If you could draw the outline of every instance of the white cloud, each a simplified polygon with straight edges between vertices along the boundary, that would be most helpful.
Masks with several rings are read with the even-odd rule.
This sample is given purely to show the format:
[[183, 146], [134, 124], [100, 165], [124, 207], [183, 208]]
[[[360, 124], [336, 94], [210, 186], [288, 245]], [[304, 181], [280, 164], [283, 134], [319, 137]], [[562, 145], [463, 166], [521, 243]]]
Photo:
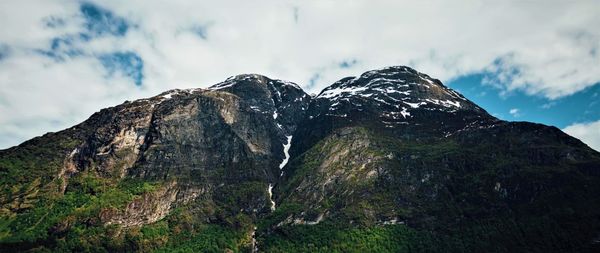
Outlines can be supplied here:
[[[81, 32], [84, 20], [79, 13], [79, 1], [0, 1], [0, 43], [9, 46], [10, 55], [0, 62], [0, 148], [9, 146], [47, 131], [56, 131], [77, 123], [101, 108], [134, 98], [149, 96], [170, 88], [205, 87], [238, 73], [259, 73], [276, 78], [294, 81], [306, 87], [315, 75], [320, 76], [307, 91], [315, 92], [345, 76], [359, 74], [366, 70], [392, 65], [409, 65], [444, 81], [471, 73], [492, 72], [488, 82], [506, 91], [518, 90], [551, 98], [556, 98], [575, 93], [600, 81], [600, 29], [599, 1], [440, 1], [327, 1], [169, 1], [168, 5], [161, 1], [135, 0], [131, 1], [109, 0], [96, 3], [135, 23], [124, 37], [105, 36], [88, 42], [74, 41], [73, 46], [86, 54], [55, 63], [31, 51], [36, 48], [47, 48], [52, 38]], [[143, 59], [144, 83], [140, 89], [127, 78], [116, 76], [107, 79], [94, 55], [116, 51], [134, 51]], [[51, 17], [64, 18], [66, 26], [50, 29], [44, 26], [44, 21]], [[340, 63], [355, 61], [355, 64], [340, 69]], [[190, 31], [202, 26], [202, 37]]]
[[509, 110], [509, 114], [510, 114], [514, 117], [519, 117], [520, 115], [520, 110], [517, 108], [513, 108]]
[[600, 120], [588, 123], [578, 123], [570, 125], [563, 129], [564, 132], [579, 139], [595, 150], [600, 151]]

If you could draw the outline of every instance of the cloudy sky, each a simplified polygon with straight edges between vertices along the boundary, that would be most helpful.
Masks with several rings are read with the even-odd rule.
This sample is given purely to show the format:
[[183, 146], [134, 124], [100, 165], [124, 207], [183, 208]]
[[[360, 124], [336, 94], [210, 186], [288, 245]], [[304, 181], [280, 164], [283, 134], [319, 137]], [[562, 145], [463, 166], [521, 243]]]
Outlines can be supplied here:
[[49, 131], [57, 131], [81, 122], [99, 109], [134, 99], [151, 96], [172, 88], [205, 87], [240, 73], [256, 73], [296, 82], [310, 92], [315, 92], [343, 77], [357, 75], [367, 70], [393, 65], [407, 65], [441, 80], [501, 119], [538, 122], [556, 126], [581, 139], [593, 148], [600, 149], [600, 0], [436, 1], [198, 1], [128, 1], [114, 0], [102, 1], [20, 0], [0, 2], [0, 150]]

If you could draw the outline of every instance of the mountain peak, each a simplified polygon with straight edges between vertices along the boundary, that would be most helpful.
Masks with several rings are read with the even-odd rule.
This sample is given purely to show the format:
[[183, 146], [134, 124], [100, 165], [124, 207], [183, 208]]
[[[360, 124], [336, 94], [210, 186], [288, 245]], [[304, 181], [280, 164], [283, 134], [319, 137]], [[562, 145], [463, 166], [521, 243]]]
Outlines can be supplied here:
[[272, 79], [266, 76], [258, 74], [239, 74], [228, 78], [224, 81], [211, 86], [207, 89], [214, 90], [219, 90], [235, 86], [276, 86], [274, 87], [288, 86], [300, 90], [302, 90], [298, 85], [292, 82], [276, 79]]
[[419, 109], [445, 111], [448, 112], [455, 112], [459, 110], [469, 110], [479, 112], [486, 112], [457, 92], [443, 85], [440, 81], [406, 66], [394, 66], [375, 70], [368, 71], [357, 77], [349, 77], [341, 79], [332, 85], [324, 89], [316, 98], [331, 100], [330, 110], [334, 110], [346, 102], [356, 106], [368, 101], [380, 105], [388, 107], [393, 107], [399, 110], [402, 117], [406, 118], [410, 116], [410, 111]]
[[451, 89], [445, 86], [438, 80], [432, 78], [409, 67], [403, 66], [395, 66], [374, 70], [368, 71], [357, 77], [347, 77], [340, 80], [323, 90], [318, 97], [333, 98], [340, 94], [348, 93], [356, 95], [364, 95], [359, 91], [367, 91], [367, 93], [372, 93], [376, 91], [384, 91], [390, 93], [397, 93], [405, 95], [408, 97], [413, 93], [417, 93], [417, 95], [422, 95], [429, 94], [435, 97], [441, 97], [441, 93], [445, 93], [448, 97], [455, 100], [452, 104], [459, 106], [461, 100], [467, 100], [463, 96]]

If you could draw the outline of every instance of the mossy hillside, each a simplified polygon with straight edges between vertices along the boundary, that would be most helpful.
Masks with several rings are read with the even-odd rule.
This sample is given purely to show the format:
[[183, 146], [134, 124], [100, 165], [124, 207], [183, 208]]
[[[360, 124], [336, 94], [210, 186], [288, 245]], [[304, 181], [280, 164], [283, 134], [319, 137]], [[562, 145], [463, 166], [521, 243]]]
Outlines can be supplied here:
[[361, 200], [353, 198], [362, 195], [377, 195], [378, 191], [374, 186], [380, 166], [384, 159], [383, 153], [376, 149], [377, 144], [372, 142], [366, 129], [362, 128], [346, 128], [342, 133], [338, 133], [317, 143], [314, 147], [290, 162], [290, 166], [286, 168], [287, 178], [284, 179], [286, 183], [278, 187], [277, 192], [287, 193], [291, 195], [282, 195], [278, 198], [283, 204], [296, 202], [311, 206], [317, 212], [323, 212], [333, 207], [342, 208], [350, 202], [356, 202]]
[[399, 252], [544, 252], [596, 252], [597, 248], [585, 241], [578, 240], [572, 236], [573, 231], [564, 230], [555, 220], [544, 218], [532, 218], [525, 220], [518, 220], [508, 217], [497, 217], [499, 219], [474, 221], [450, 229], [449, 233], [438, 233], [434, 231], [418, 229], [403, 224], [389, 225], [365, 226], [328, 221], [313, 225], [285, 225], [264, 236], [259, 237], [259, 248], [265, 252]]
[[[101, 211], [108, 208], [121, 209], [135, 198], [155, 190], [160, 187], [160, 183], [154, 183], [131, 179], [120, 181], [112, 179], [99, 178], [83, 172], [72, 178], [64, 195], [53, 195], [41, 197], [35, 207], [26, 210], [9, 216], [3, 216], [0, 222], [0, 241], [3, 247], [21, 249], [25, 250], [31, 247], [39, 246], [51, 248], [62, 241], [67, 240], [70, 244], [82, 246], [87, 245], [92, 246], [104, 239], [110, 240], [103, 236], [98, 238], [99, 234], [108, 233], [109, 227], [102, 226], [98, 216]], [[73, 239], [81, 243], [81, 244], [74, 243]]]
[[[469, 249], [490, 248], [500, 252], [521, 247], [527, 243], [538, 245], [553, 241], [545, 250], [558, 249], [571, 250], [580, 249], [599, 229], [598, 209], [600, 202], [594, 192], [598, 192], [598, 174], [591, 168], [599, 162], [597, 155], [585, 148], [558, 141], [538, 139], [534, 145], [523, 143], [533, 139], [510, 136], [515, 133], [495, 133], [493, 137], [473, 143], [469, 137], [461, 136], [422, 141], [400, 139], [366, 128], [358, 128], [370, 142], [375, 154], [392, 158], [380, 160], [377, 165], [384, 168], [376, 178], [360, 177], [358, 184], [350, 177], [341, 185], [360, 193], [363, 184], [375, 186], [354, 198], [346, 196], [342, 201], [325, 197], [316, 207], [309, 201], [303, 202], [303, 196], [280, 197], [280, 209], [267, 218], [263, 227], [267, 233], [277, 233], [283, 228], [271, 229], [288, 217], [317, 212], [329, 212], [329, 219], [340, 220], [345, 219], [370, 228], [374, 223], [373, 217], [396, 217], [418, 231], [432, 231], [431, 237], [448, 237], [467, 245]], [[331, 172], [322, 172], [319, 167], [336, 145], [351, 147], [349, 143], [342, 141], [333, 134], [315, 145], [290, 163], [289, 184], [282, 187], [282, 192], [292, 192], [306, 180], [318, 180], [307, 184], [320, 185], [323, 177], [310, 177], [314, 174], [325, 175]], [[352, 171], [350, 167], [332, 165], [327, 170]], [[579, 159], [559, 158], [564, 152]], [[360, 154], [369, 154], [367, 150], [360, 150]], [[477, 237], [475, 241], [466, 240], [470, 237]], [[339, 159], [343, 160], [356, 157], [349, 156]], [[532, 158], [541, 154], [547, 157]], [[520, 239], [516, 239], [511, 235], [518, 235]], [[367, 213], [379, 214], [374, 216]]]
[[105, 245], [104, 250], [113, 251], [142, 252], [222, 252], [226, 251], [233, 252], [249, 252], [251, 247], [250, 228], [245, 228], [235, 227], [225, 224], [206, 224], [206, 222], [200, 219], [191, 206], [186, 206], [174, 210], [166, 217], [162, 220], [155, 223], [129, 229], [111, 239], [111, 243]]
[[[112, 209], [121, 210], [135, 199], [161, 188], [165, 183], [161, 181], [150, 181], [132, 178], [120, 179], [117, 172], [106, 178], [99, 175], [91, 169], [72, 176], [64, 193], [58, 192], [60, 181], [54, 180], [55, 187], [51, 194], [36, 195], [35, 202], [18, 212], [13, 212], [0, 218], [0, 250], [7, 251], [97, 252], [140, 251], [146, 252], [162, 249], [166, 251], [197, 252], [202, 249], [206, 252], [222, 252], [225, 248], [238, 252], [247, 249], [251, 243], [250, 232], [257, 217], [261, 213], [269, 210], [269, 203], [267, 197], [267, 183], [262, 181], [251, 181], [234, 184], [225, 184], [216, 188], [215, 192], [194, 202], [155, 224], [123, 229], [116, 225], [105, 226], [99, 217], [102, 210]], [[75, 146], [69, 146], [62, 155], [55, 158], [60, 162], [55, 164], [54, 174], [64, 165], [64, 160]], [[22, 191], [29, 194], [39, 192], [40, 179], [35, 179]], [[240, 175], [228, 175], [226, 170], [216, 169], [216, 178], [234, 178]], [[16, 163], [10, 168], [16, 172], [21, 165]], [[164, 224], [168, 224], [168, 230], [163, 229]]]
[[0, 151], [0, 213], [2, 217], [10, 216], [19, 211], [30, 208], [38, 205], [39, 198], [48, 198], [52, 195], [60, 195], [60, 183], [57, 176], [64, 164], [64, 160], [73, 149], [82, 142], [74, 133], [74, 130], [46, 134], [42, 137], [38, 137], [24, 143], [19, 146]]
[[259, 249], [264, 252], [420, 252], [411, 250], [419, 240], [418, 233], [404, 225], [375, 226], [371, 227], [345, 226], [326, 222], [315, 225], [306, 225], [284, 226], [272, 233], [259, 239]]

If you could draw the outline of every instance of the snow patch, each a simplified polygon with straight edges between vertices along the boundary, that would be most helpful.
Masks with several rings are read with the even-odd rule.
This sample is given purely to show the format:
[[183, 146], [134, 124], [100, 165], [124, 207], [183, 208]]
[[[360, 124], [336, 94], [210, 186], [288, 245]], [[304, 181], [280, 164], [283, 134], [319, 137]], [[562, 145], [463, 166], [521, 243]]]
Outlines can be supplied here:
[[404, 224], [404, 222], [402, 221], [398, 221], [398, 219], [396, 218], [392, 218], [394, 219], [388, 220], [381, 222], [381, 224], [386, 225], [391, 225]]
[[287, 140], [287, 143], [283, 145], [285, 158], [284, 159], [280, 164], [279, 167], [281, 171], [288, 162], [290, 157], [289, 152], [290, 146], [291, 148], [292, 135], [288, 135], [290, 136], [286, 136]]
[[407, 116], [411, 116], [411, 115], [407, 110], [407, 108], [403, 107], [401, 112], [400, 113], [405, 119]]
[[403, 83], [406, 81], [402, 79], [391, 79], [380, 77], [378, 78], [374, 78], [369, 81], [366, 85], [367, 86], [369, 86], [373, 84], [374, 83], [385, 83], [392, 84], [399, 83]]
[[168, 93], [164, 95], [162, 95], [162, 99], [161, 102], [165, 100], [171, 99], [173, 95], [179, 93], [180, 91], [176, 89], [177, 90], [174, 90], [168, 91]]
[[233, 86], [236, 82], [233, 81], [233, 77], [230, 77], [225, 81], [221, 83], [220, 83], [208, 88], [210, 90], [218, 90], [226, 88]]
[[432, 85], [435, 85], [435, 83], [431, 80], [429, 78], [425, 78], [420, 75], [419, 74], [419, 78], [423, 80]]
[[428, 103], [424, 102], [414, 103], [405, 102], [406, 101], [402, 102], [408, 105], [412, 108], [418, 108], [422, 105], [426, 105]]
[[301, 90], [300, 86], [299, 86], [295, 83], [289, 81], [276, 79], [275, 81], [277, 81], [283, 83], [284, 85], [291, 86], [297, 89], [300, 89]]
[[428, 102], [435, 103], [433, 104], [439, 105], [450, 108], [451, 107], [455, 107], [460, 108], [461, 106], [460, 102], [458, 101], [447, 100], [429, 99], [424, 99]]
[[80, 149], [76, 148], [69, 154], [69, 158], [71, 158], [75, 156], [79, 151], [79, 150]]
[[[383, 93], [399, 93], [405, 95], [410, 95], [410, 90], [405, 91], [401, 91], [391, 88], [373, 88], [373, 90], [382, 92]], [[407, 84], [406, 86], [408, 86]]]
[[293, 224], [296, 225], [314, 225], [319, 224], [322, 220], [323, 222], [324, 217], [324, 213], [320, 213], [316, 220], [312, 221], [306, 221], [302, 218], [300, 218], [294, 219]]
[[273, 201], [272, 196], [273, 196], [272, 191], [273, 187], [271, 183], [270, 185], [269, 183], [267, 191], [268, 193], [269, 200], [271, 204], [270, 209], [272, 210], [270, 211], [275, 211], [276, 207], [276, 203]]
[[336, 88], [324, 91], [323, 93], [318, 96], [318, 97], [327, 98], [332, 98], [337, 96], [343, 93], [349, 93], [349, 95], [354, 95], [359, 92], [364, 91], [368, 89], [368, 87], [339, 87], [341, 88]]

